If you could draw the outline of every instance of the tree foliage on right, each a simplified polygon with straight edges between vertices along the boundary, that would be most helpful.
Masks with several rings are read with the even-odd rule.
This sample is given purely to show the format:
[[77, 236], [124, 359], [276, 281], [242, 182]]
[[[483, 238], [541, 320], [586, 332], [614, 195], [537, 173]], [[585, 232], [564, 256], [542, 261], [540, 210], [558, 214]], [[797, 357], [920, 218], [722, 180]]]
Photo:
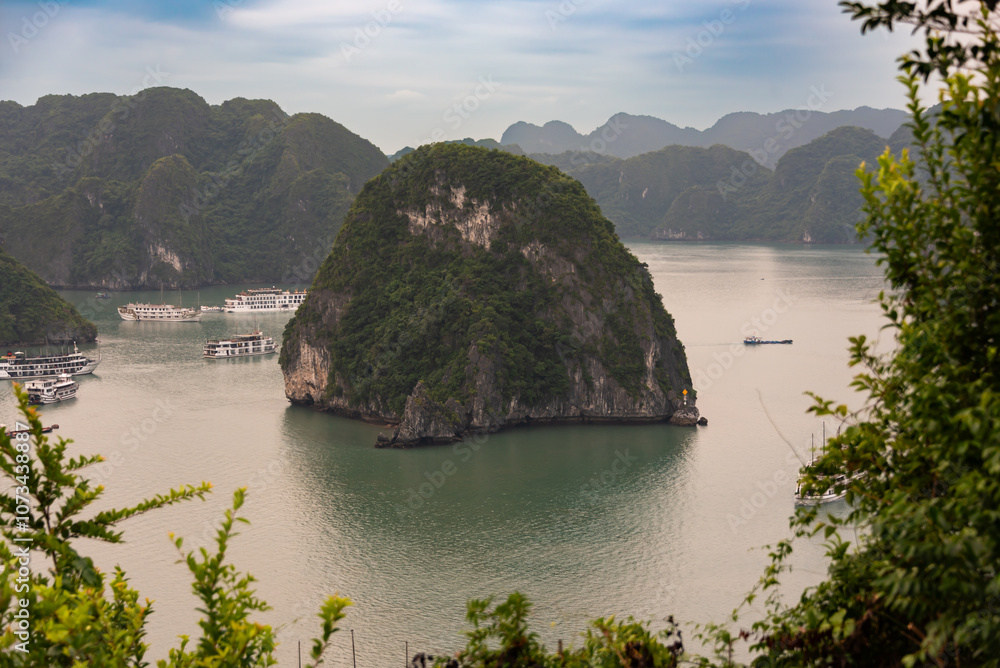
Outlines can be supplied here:
[[[768, 616], [753, 627], [757, 666], [903, 665], [1000, 666], [1000, 341], [1000, 54], [996, 0], [932, 0], [918, 3], [890, 0], [871, 6], [856, 2], [840, 3], [867, 30], [906, 24], [925, 35], [924, 47], [901, 58], [902, 82], [908, 87], [915, 153], [883, 154], [874, 173], [859, 169], [866, 214], [858, 233], [871, 238], [890, 287], [879, 296], [889, 331], [898, 343], [892, 354], [878, 354], [873, 343], [860, 336], [851, 340], [851, 365], [861, 368], [852, 385], [866, 397], [865, 407], [856, 412], [817, 397], [813, 412], [841, 417], [845, 428], [831, 443], [808, 483], [819, 491], [839, 472], [855, 474], [847, 489], [852, 512], [842, 521], [801, 508], [791, 522], [798, 536], [825, 533], [831, 562], [827, 579], [789, 607], [778, 601], [780, 575], [787, 567], [792, 544], [784, 541], [773, 548], [771, 565], [749, 599], [766, 595]], [[940, 85], [941, 112], [929, 115], [917, 96], [933, 77]]]

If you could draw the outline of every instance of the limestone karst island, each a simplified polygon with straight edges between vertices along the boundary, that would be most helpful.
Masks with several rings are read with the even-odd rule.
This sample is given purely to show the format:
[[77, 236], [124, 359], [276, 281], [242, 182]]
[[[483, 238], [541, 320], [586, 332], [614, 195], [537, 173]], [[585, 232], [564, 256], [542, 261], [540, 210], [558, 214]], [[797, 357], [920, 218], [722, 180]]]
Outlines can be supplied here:
[[0, 554], [0, 667], [563, 668], [1000, 668], [1000, 0], [744, 0], [208, 1], [14, 0], [0, 3]]
[[307, 299], [286, 328], [280, 360], [288, 399], [342, 415], [394, 425], [392, 433], [379, 435], [378, 444], [396, 446], [453, 441], [469, 433], [491, 432], [519, 424], [554, 422], [653, 422], [671, 419], [691, 385], [685, 350], [645, 267], [620, 242], [613, 227], [577, 181], [525, 157], [457, 144], [436, 144], [406, 155], [364, 187], [348, 214], [330, 256], [322, 266]]

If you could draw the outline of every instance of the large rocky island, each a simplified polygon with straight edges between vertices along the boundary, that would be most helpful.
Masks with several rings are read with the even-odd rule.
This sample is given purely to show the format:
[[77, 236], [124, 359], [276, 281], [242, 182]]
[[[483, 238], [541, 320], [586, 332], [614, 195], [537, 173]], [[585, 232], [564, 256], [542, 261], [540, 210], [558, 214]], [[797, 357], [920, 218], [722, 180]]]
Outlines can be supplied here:
[[620, 242], [613, 228], [579, 182], [550, 167], [519, 156], [462, 145], [435, 144], [406, 155], [366, 185], [356, 199], [306, 301], [286, 327], [280, 358], [288, 400], [338, 414], [396, 426], [392, 434], [380, 436], [379, 445], [403, 446], [456, 440], [469, 433], [493, 432], [517, 424], [564, 421], [649, 422], [668, 420], [677, 410], [682, 391], [691, 387], [685, 352], [647, 270]]

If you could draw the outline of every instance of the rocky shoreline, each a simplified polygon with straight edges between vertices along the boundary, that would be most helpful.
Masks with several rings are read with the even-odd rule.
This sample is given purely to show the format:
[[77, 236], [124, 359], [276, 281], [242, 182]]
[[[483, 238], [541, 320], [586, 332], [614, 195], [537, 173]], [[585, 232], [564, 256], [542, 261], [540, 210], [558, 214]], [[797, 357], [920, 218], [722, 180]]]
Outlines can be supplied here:
[[390, 434], [380, 432], [374, 445], [379, 448], [408, 448], [425, 445], [447, 444], [461, 441], [468, 436], [495, 433], [512, 428], [528, 426], [578, 424], [632, 425], [666, 423], [673, 426], [692, 427], [698, 425], [707, 425], [707, 419], [701, 416], [696, 406], [681, 406], [671, 414], [644, 416], [610, 416], [581, 412], [575, 415], [546, 416], [536, 417], [529, 415], [485, 427], [474, 427], [468, 420], [469, 411], [452, 398], [443, 405], [429, 398], [425, 384], [419, 383], [413, 394], [408, 398], [402, 421], [398, 423], [385, 425], [394, 428]]
[[693, 405], [695, 398], [683, 345], [677, 339], [674, 322], [654, 288], [648, 269], [620, 243], [610, 224], [576, 180], [526, 158], [459, 145], [433, 145], [406, 155], [361, 190], [309, 295], [286, 328], [280, 359], [288, 400], [326, 412], [395, 426], [377, 440], [380, 448], [451, 442], [523, 424], [596, 423], [694, 425], [700, 417]]

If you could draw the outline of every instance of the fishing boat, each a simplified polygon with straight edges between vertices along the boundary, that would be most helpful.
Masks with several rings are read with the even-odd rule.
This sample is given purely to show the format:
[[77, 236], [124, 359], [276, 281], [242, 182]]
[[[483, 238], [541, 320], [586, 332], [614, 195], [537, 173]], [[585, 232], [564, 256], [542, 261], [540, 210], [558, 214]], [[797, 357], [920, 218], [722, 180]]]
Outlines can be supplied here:
[[30, 403], [39, 404], [48, 404], [74, 398], [77, 392], [78, 385], [69, 374], [64, 373], [54, 378], [45, 378], [26, 381], [23, 388], [27, 392]]
[[107, 300], [111, 298], [111, 294], [105, 291], [101, 291], [96, 294], [96, 299]]
[[[846, 473], [829, 476], [822, 476], [822, 480], [826, 485], [824, 491], [806, 491], [804, 481], [806, 476], [814, 466], [816, 460], [814, 453], [808, 465], [802, 468], [795, 492], [795, 505], [818, 505], [842, 499], [846, 496], [850, 483], [860, 479], [864, 476], [864, 472]], [[825, 423], [823, 429], [823, 442], [826, 443], [825, 428]]]
[[22, 379], [52, 377], [62, 374], [79, 375], [92, 373], [101, 360], [100, 353], [97, 360], [88, 358], [80, 352], [74, 342], [73, 352], [64, 354], [29, 357], [23, 352], [8, 352], [0, 358], [0, 379]]
[[225, 312], [232, 313], [251, 312], [255, 313], [271, 311], [283, 311], [292, 312], [302, 303], [307, 294], [306, 290], [287, 291], [274, 287], [270, 288], [251, 289], [242, 292], [234, 297], [225, 299]]
[[273, 338], [262, 334], [258, 329], [249, 334], [239, 334], [230, 339], [218, 340], [208, 339], [203, 350], [203, 357], [211, 359], [225, 358], [229, 359], [249, 356], [271, 354], [277, 352], [276, 346]]
[[754, 335], [745, 337], [743, 341], [744, 345], [753, 345], [776, 344], [792, 344], [793, 340], [764, 340], [760, 337]]
[[[0, 434], [4, 434], [8, 436], [15, 436], [19, 434], [30, 434], [31, 430], [27, 429], [19, 430], [6, 431], [6, 425], [0, 423]], [[49, 433], [59, 428], [58, 423], [41, 429], [42, 433]]]

